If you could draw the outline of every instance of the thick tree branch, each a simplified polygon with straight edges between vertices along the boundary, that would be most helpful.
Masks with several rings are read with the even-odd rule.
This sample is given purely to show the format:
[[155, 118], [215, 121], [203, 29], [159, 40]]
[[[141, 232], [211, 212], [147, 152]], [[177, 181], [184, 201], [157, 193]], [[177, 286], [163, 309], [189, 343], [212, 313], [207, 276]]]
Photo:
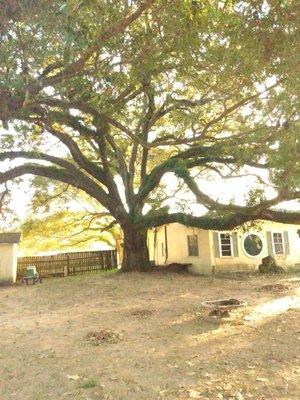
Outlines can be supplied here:
[[[139, 192], [137, 196], [138, 201], [144, 200], [158, 185], [163, 175], [169, 172], [173, 172], [178, 175], [182, 169], [184, 170], [199, 166], [204, 166], [210, 163], [233, 164], [239, 165], [239, 160], [231, 156], [222, 157], [218, 154], [222, 151], [222, 147], [218, 145], [212, 146], [198, 146], [179, 153], [179, 154], [170, 158], [153, 169], [145, 178], [144, 184], [140, 186]], [[262, 164], [251, 161], [243, 161], [243, 165], [259, 168], [267, 168], [267, 164]]]
[[196, 197], [197, 201], [203, 205], [210, 210], [220, 211], [225, 212], [246, 212], [249, 216], [265, 210], [284, 201], [288, 201], [298, 199], [300, 198], [300, 191], [290, 192], [282, 192], [275, 197], [271, 199], [267, 200], [262, 200], [257, 204], [253, 206], [249, 207], [238, 206], [233, 204], [224, 204], [216, 201], [211, 198], [200, 190], [198, 186], [192, 176], [190, 175], [189, 170], [182, 167], [180, 170], [178, 177], [182, 178], [185, 182], [190, 190]]
[[137, 222], [138, 226], [149, 228], [176, 222], [189, 226], [209, 230], [231, 230], [247, 222], [257, 220], [266, 220], [276, 222], [293, 224], [298, 225], [300, 224], [300, 212], [282, 212], [270, 210], [265, 210], [264, 212], [253, 215], [238, 213], [229, 214], [224, 216], [209, 216], [205, 215], [200, 217], [196, 217], [188, 214], [183, 213], [161, 214], [158, 212], [144, 217]]
[[[202, 106], [209, 103], [214, 100], [210, 98], [203, 98], [199, 100], [181, 99], [168, 99], [160, 108], [156, 110], [151, 119], [149, 125], [152, 126], [162, 118], [172, 112], [180, 109], [183, 110], [187, 110], [192, 109], [198, 106]], [[156, 139], [151, 143], [155, 143], [158, 145], [164, 145], [167, 143], [161, 139]], [[175, 139], [175, 144], [177, 143]]]
[[121, 177], [124, 185], [126, 201], [130, 204], [131, 199], [133, 196], [133, 190], [131, 186], [130, 185], [130, 180], [126, 162], [122, 152], [112, 136], [108, 133], [109, 134], [105, 134], [105, 137], [107, 142], [110, 146], [112, 150], [118, 164], [118, 170]]
[[37, 160], [46, 161], [59, 166], [68, 170], [71, 172], [76, 173], [78, 169], [77, 170], [76, 165], [75, 165], [66, 160], [53, 156], [44, 153], [33, 151], [10, 151], [8, 152], [4, 152], [0, 153], [0, 161], [4, 161], [6, 159], [14, 160], [15, 159], [21, 158], [33, 160]]
[[115, 199], [116, 199], [119, 205], [122, 209], [125, 214], [126, 212], [119, 194], [117, 186], [114, 180], [114, 177], [110, 169], [110, 166], [108, 160], [107, 147], [104, 132], [101, 136], [101, 133], [98, 138], [98, 142], [100, 155], [103, 167], [103, 170], [106, 177], [107, 187], [111, 196]]
[[[96, 120], [105, 122], [112, 126], [130, 138], [133, 142], [138, 144], [145, 148], [151, 148], [151, 144], [144, 140], [142, 138], [135, 134], [126, 126], [112, 117], [98, 111], [94, 108], [87, 104], [80, 101], [76, 101], [72, 102], [59, 100], [55, 99], [43, 99], [36, 103], [37, 105], [41, 105], [39, 104], [51, 106], [58, 107], [69, 113], [69, 109], [76, 109], [86, 114], [90, 114], [96, 118]], [[57, 118], [64, 121], [75, 129], [80, 131], [80, 128], [88, 134], [92, 133], [89, 129], [82, 125], [78, 124], [77, 120], [68, 114], [65, 114], [52, 111], [52, 114], [56, 115]]]
[[[155, 111], [155, 100], [154, 89], [152, 88], [150, 83], [146, 85], [146, 91], [148, 102], [147, 111], [144, 118], [141, 135], [144, 141], [148, 142], [149, 131], [150, 129], [151, 124], [151, 120]], [[146, 177], [147, 166], [148, 158], [149, 151], [148, 148], [143, 148], [142, 151], [142, 155], [140, 175], [141, 182], [143, 183]]]
[[[228, 107], [225, 107], [224, 111], [214, 118], [205, 123], [199, 135], [177, 139], [174, 137], [174, 141], [166, 140], [163, 138], [155, 139], [151, 144], [155, 144], [159, 146], [189, 144], [197, 142], [205, 136], [210, 128], [218, 123], [223, 120], [235, 111], [240, 109], [244, 106], [249, 104], [264, 94], [281, 84], [284, 80], [281, 80], [268, 87], [262, 91], [246, 97]], [[198, 102], [193, 102], [185, 99], [181, 99], [179, 104], [178, 103], [177, 108], [181, 108], [180, 103], [183, 104], [183, 108], [195, 107]], [[158, 113], [157, 118], [159, 118], [176, 109], [176, 105], [165, 109], [163, 109]], [[203, 105], [208, 103], [212, 101], [212, 99], [203, 100]], [[200, 100], [198, 105], [202, 104]]]
[[111, 211], [114, 209], [114, 203], [103, 189], [92, 180], [78, 170], [76, 170], [76, 174], [68, 171], [66, 169], [49, 166], [43, 166], [31, 163], [33, 164], [25, 164], [13, 168], [5, 172], [0, 172], [0, 184], [1, 184], [27, 174], [35, 175], [63, 182], [82, 190], [100, 202], [106, 208]]
[[259, 203], [253, 206], [249, 207], [238, 206], [233, 204], [224, 204], [214, 200], [200, 190], [194, 179], [191, 175], [188, 168], [183, 160], [178, 160], [173, 166], [173, 171], [178, 177], [183, 179], [186, 184], [191, 191], [196, 197], [197, 201], [203, 205], [210, 210], [214, 210], [218, 212], [224, 212], [247, 213], [248, 216], [255, 215], [260, 212], [280, 203], [284, 201], [294, 200], [300, 198], [300, 192], [296, 191], [294, 192], [282, 192], [272, 199], [259, 201]]
[[5, 198], [8, 196], [9, 192], [6, 181], [5, 183], [5, 187], [3, 192], [1, 193], [0, 194], [0, 216], [3, 212], [3, 207], [5, 202]]
[[48, 123], [44, 126], [46, 130], [58, 139], [68, 148], [75, 162], [89, 174], [100, 182], [104, 185], [107, 185], [107, 181], [106, 176], [102, 168], [101, 168], [94, 163], [88, 160], [81, 151], [79, 147], [75, 141], [66, 133], [62, 130], [50, 123]]

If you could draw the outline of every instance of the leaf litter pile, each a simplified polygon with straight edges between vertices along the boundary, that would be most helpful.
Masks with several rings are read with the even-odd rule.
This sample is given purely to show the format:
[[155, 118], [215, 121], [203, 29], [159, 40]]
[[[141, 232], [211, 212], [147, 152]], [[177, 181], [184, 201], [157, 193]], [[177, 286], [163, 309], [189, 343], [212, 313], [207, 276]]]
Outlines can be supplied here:
[[258, 290], [265, 291], [284, 292], [285, 292], [291, 289], [291, 287], [281, 283], [275, 283], [271, 284], [264, 285]]
[[103, 329], [103, 330], [96, 331], [92, 331], [87, 334], [86, 338], [89, 343], [94, 346], [98, 346], [101, 344], [111, 344], [116, 343], [122, 340], [123, 337], [122, 334], [116, 331]]

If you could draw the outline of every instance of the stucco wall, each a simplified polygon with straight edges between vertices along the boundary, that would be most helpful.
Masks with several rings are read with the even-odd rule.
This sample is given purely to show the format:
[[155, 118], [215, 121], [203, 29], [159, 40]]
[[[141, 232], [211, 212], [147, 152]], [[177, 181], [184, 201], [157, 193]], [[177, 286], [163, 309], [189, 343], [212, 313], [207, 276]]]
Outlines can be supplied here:
[[[177, 223], [172, 224], [166, 225], [167, 231], [168, 253], [168, 257], [164, 256], [161, 247], [166, 245], [165, 234], [165, 226], [157, 227], [156, 241], [156, 245], [154, 248], [154, 237], [155, 235], [153, 231], [149, 234], [148, 246], [150, 259], [155, 261], [156, 265], [162, 265], [176, 262], [179, 263], [192, 263], [191, 271], [205, 273], [211, 273], [212, 267], [212, 256], [209, 244], [209, 231], [202, 230], [185, 226]], [[198, 244], [199, 256], [188, 256], [188, 247], [187, 236], [190, 235], [198, 235]]]
[[7, 283], [13, 283], [16, 281], [17, 267], [17, 258], [16, 249], [17, 245], [15, 244], [0, 244], [0, 282]]
[[[296, 269], [300, 268], [300, 239], [297, 233], [299, 227], [295, 225], [291, 225], [268, 222], [264, 222], [261, 230], [250, 230], [250, 233], [257, 233], [262, 237], [263, 243], [263, 249], [261, 254], [256, 257], [251, 257], [244, 252], [243, 245], [243, 239], [246, 233], [242, 231], [237, 232], [238, 241], [237, 239], [238, 246], [238, 257], [215, 257], [213, 252], [214, 264], [216, 267], [216, 272], [248, 271], [255, 270], [261, 263], [261, 259], [269, 255], [267, 240], [267, 232], [288, 232], [289, 250], [289, 254], [277, 255], [275, 257], [279, 265], [287, 269], [291, 268]], [[213, 251], [213, 248], [214, 244], [212, 238], [212, 232], [210, 232], [210, 245]]]
[[[251, 257], [244, 252], [243, 245], [243, 239], [246, 233], [241, 230], [236, 232], [237, 236], [237, 253], [235, 257], [216, 257], [214, 247], [213, 232], [189, 227], [176, 223], [167, 225], [168, 259], [162, 252], [162, 245], [165, 246], [165, 226], [157, 227], [156, 240], [156, 246], [154, 246], [154, 232], [150, 231], [148, 242], [150, 255], [150, 259], [155, 261], [158, 265], [168, 264], [173, 262], [184, 263], [192, 263], [191, 271], [204, 274], [208, 274], [212, 272], [212, 267], [215, 266], [216, 273], [224, 272], [243, 271], [248, 271], [255, 270], [261, 262], [261, 259], [269, 254], [267, 240], [267, 232], [288, 232], [289, 254], [281, 255], [276, 257], [278, 264], [286, 268], [300, 269], [300, 239], [297, 231], [300, 227], [296, 225], [291, 225], [268, 222], [262, 222], [259, 229], [251, 230], [248, 233], [257, 233], [261, 236], [263, 244], [263, 249], [261, 254], [256, 257]], [[197, 234], [198, 238], [199, 257], [188, 257], [187, 235]]]

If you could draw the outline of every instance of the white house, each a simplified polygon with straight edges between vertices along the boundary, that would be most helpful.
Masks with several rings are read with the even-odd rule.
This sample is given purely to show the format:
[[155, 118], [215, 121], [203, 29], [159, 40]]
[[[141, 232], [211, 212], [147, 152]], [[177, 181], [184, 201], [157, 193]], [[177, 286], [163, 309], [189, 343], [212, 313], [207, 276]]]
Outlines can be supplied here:
[[275, 257], [279, 265], [287, 269], [291, 268], [300, 270], [300, 225], [283, 224], [265, 221], [261, 221], [260, 229], [252, 230], [246, 232], [241, 229], [223, 232], [199, 229], [176, 223], [161, 226], [150, 231], [148, 237], [149, 259], [154, 261], [156, 265], [163, 265], [173, 263], [187, 263], [191, 264], [190, 270], [196, 273], [205, 274], [211, 274], [214, 267], [215, 273], [226, 272], [251, 271], [256, 269], [261, 262], [262, 258], [271, 255]]
[[21, 234], [19, 233], [0, 233], [0, 283], [13, 283], [16, 281], [17, 271], [17, 244], [19, 243]]

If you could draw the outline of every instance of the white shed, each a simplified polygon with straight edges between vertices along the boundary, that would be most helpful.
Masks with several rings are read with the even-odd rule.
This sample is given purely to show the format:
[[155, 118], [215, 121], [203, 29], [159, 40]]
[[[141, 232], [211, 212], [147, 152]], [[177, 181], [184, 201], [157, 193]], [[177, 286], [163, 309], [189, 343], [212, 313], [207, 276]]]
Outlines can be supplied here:
[[0, 284], [4, 284], [15, 283], [17, 275], [17, 245], [20, 241], [21, 233], [0, 233]]

